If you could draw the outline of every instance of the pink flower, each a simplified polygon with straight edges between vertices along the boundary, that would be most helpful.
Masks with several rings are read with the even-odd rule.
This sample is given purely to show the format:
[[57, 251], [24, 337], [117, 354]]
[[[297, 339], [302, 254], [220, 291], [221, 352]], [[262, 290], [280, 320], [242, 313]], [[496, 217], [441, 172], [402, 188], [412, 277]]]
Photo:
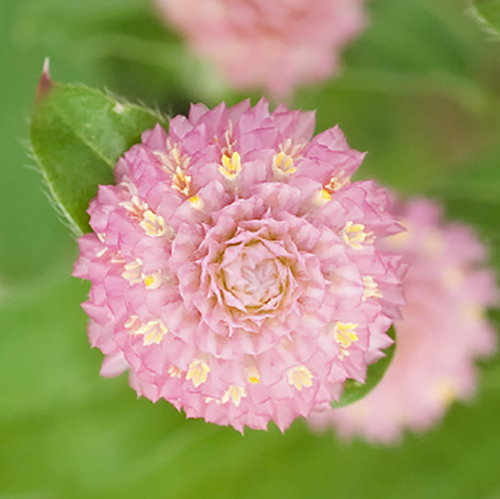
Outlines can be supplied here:
[[[164, 398], [191, 417], [203, 417], [209, 422], [237, 427], [265, 428], [271, 419], [283, 430], [298, 416], [307, 416], [314, 406], [338, 399], [347, 377], [364, 382], [368, 363], [376, 360], [392, 340], [385, 334], [402, 301], [399, 291], [400, 258], [377, 250], [373, 242], [401, 230], [387, 209], [388, 197], [372, 182], [353, 182], [349, 180], [362, 161], [364, 155], [349, 148], [341, 131], [336, 126], [310, 140], [314, 125], [314, 113], [290, 111], [281, 105], [271, 114], [264, 99], [253, 108], [247, 100], [229, 109], [223, 104], [210, 111], [202, 105], [192, 106], [189, 118], [178, 116], [171, 120], [168, 134], [159, 126], [143, 134], [143, 143], [132, 147], [115, 167], [116, 186], [101, 186], [89, 209], [93, 233], [79, 239], [81, 253], [73, 275], [93, 281], [89, 299], [83, 306], [90, 318], [88, 330], [91, 343], [106, 355], [101, 374], [112, 377], [129, 368], [133, 388], [153, 401]], [[367, 356], [369, 344], [378, 346]]]
[[397, 208], [403, 224], [409, 230], [381, 243], [382, 248], [402, 252], [404, 261], [411, 266], [402, 281], [407, 303], [403, 310], [403, 319], [396, 321], [397, 345], [395, 357], [381, 383], [365, 398], [347, 407], [311, 414], [310, 423], [318, 429], [333, 425], [342, 436], [349, 437], [359, 433], [369, 440], [387, 442], [400, 438], [404, 428], [419, 430], [425, 429], [441, 418], [452, 400], [469, 398], [475, 390], [477, 373], [474, 362], [476, 358], [493, 353], [496, 341], [495, 332], [484, 316], [485, 307], [496, 304], [498, 295], [493, 272], [484, 267], [486, 256], [484, 248], [470, 229], [463, 225], [442, 223], [440, 207], [428, 200], [413, 200]]
[[265, 89], [275, 96], [283, 97], [289, 94], [295, 85], [323, 80], [338, 72], [340, 48], [358, 34], [366, 24], [365, 16], [362, 7], [364, 0], [183, 0], [157, 0], [162, 13], [186, 37], [196, 53], [211, 60], [227, 80], [235, 86], [243, 89], [259, 87]]

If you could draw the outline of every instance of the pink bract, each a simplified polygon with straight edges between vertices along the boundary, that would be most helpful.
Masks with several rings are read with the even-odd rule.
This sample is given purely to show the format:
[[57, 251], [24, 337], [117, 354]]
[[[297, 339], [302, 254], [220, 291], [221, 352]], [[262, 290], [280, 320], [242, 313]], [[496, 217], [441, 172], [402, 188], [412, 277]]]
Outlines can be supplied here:
[[381, 247], [402, 253], [409, 269], [403, 279], [403, 289], [408, 303], [402, 308], [403, 318], [395, 322], [397, 345], [395, 356], [384, 378], [368, 396], [352, 405], [343, 408], [311, 414], [310, 422], [314, 428], [335, 427], [341, 436], [348, 437], [358, 434], [372, 441], [390, 442], [400, 438], [404, 429], [423, 430], [441, 418], [449, 404], [455, 399], [466, 399], [473, 394], [477, 381], [475, 359], [495, 351], [496, 336], [493, 328], [484, 316], [485, 308], [496, 304], [498, 296], [493, 271], [485, 267], [486, 251], [470, 228], [460, 224], [447, 224], [443, 222], [440, 207], [429, 200], [417, 199], [398, 206], [397, 212], [408, 231], [383, 242]]
[[400, 257], [378, 250], [374, 242], [401, 230], [389, 211], [387, 193], [372, 182], [350, 182], [364, 155], [349, 148], [338, 126], [311, 139], [314, 126], [314, 113], [291, 111], [280, 105], [271, 114], [264, 99], [252, 108], [248, 100], [228, 109], [223, 103], [211, 111], [202, 105], [192, 106], [189, 117], [178, 116], [171, 120], [168, 134], [159, 126], [143, 134], [143, 142], [131, 148], [115, 167], [116, 185], [101, 186], [89, 209], [93, 231], [79, 239], [81, 253], [73, 275], [93, 281], [89, 299], [83, 306], [89, 316], [88, 337], [106, 356], [101, 373], [111, 377], [129, 368], [134, 389], [153, 401], [164, 398], [190, 416], [237, 428], [265, 428], [271, 419], [283, 430], [298, 416], [307, 416], [314, 407], [339, 398], [346, 378], [365, 381], [367, 363], [374, 362], [392, 341], [385, 333], [402, 302], [400, 291]]
[[363, 8], [364, 0], [187, 0], [157, 0], [157, 4], [167, 20], [185, 36], [197, 54], [212, 61], [227, 80], [239, 89], [261, 88], [278, 97], [286, 97], [297, 84], [321, 81], [335, 74], [339, 68], [339, 50], [367, 25]]

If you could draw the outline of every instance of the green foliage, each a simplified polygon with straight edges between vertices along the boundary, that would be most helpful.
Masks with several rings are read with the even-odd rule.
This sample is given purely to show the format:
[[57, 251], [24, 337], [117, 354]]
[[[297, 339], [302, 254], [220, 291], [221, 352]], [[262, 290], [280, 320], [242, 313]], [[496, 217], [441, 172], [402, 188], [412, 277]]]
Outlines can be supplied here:
[[343, 392], [339, 401], [331, 404], [332, 408], [339, 408], [353, 403], [361, 399], [374, 389], [381, 380], [391, 363], [396, 349], [396, 335], [394, 327], [392, 325], [387, 334], [394, 340], [394, 343], [384, 350], [385, 356], [380, 359], [375, 363], [369, 366], [368, 369], [365, 383], [361, 383], [352, 379], [348, 379], [345, 383]]
[[476, 18], [487, 28], [489, 32], [494, 33], [498, 37], [500, 34], [500, 0], [472, 0], [471, 9]]
[[86, 210], [91, 199], [96, 196], [98, 185], [113, 183], [112, 169], [120, 156], [134, 144], [140, 142], [140, 136], [143, 131], [154, 127], [157, 122], [166, 125], [165, 119], [159, 114], [137, 105], [133, 105], [97, 91], [80, 85], [62, 85], [52, 82], [45, 73], [40, 82], [30, 127], [30, 139], [34, 154], [58, 209], [64, 214], [76, 235], [90, 231]]

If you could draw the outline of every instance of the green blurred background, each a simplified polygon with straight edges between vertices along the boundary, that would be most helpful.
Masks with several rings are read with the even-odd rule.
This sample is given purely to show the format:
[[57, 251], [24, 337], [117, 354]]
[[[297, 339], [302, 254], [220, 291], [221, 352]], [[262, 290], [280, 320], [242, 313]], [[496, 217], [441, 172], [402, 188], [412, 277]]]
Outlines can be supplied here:
[[[500, 498], [500, 363], [497, 358], [484, 363], [478, 395], [472, 402], [454, 404], [441, 424], [421, 435], [408, 434], [399, 445], [387, 447], [341, 442], [333, 435], [312, 434], [300, 420], [283, 435], [272, 425], [269, 432], [246, 431], [244, 437], [233, 430], [186, 419], [168, 404], [137, 400], [124, 375], [116, 379], [98, 378], [101, 354], [90, 350], [85, 331], [85, 316], [79, 306], [88, 291], [88, 285], [69, 276], [76, 253], [75, 242], [52, 208], [27, 146], [27, 124], [44, 56], [50, 56], [53, 79], [65, 82], [80, 81], [156, 107], [172, 114], [186, 111], [191, 100], [213, 105], [224, 98], [230, 104], [244, 97], [225, 87], [207, 65], [190, 57], [175, 34], [168, 32], [156, 16], [152, 3], [145, 0], [0, 0], [0, 14], [0, 499], [85, 498], [304, 498]], [[317, 132], [339, 123], [354, 148], [370, 151], [360, 173], [364, 177], [375, 177], [408, 195], [423, 194], [441, 199], [450, 218], [468, 221], [490, 247], [493, 265], [500, 266], [500, 45], [468, 15], [465, 0], [370, 0], [367, 5], [372, 23], [365, 33], [345, 51], [343, 75], [316, 88], [300, 88], [289, 105], [305, 109], [317, 109]], [[498, 324], [500, 314], [492, 311], [491, 318]]]

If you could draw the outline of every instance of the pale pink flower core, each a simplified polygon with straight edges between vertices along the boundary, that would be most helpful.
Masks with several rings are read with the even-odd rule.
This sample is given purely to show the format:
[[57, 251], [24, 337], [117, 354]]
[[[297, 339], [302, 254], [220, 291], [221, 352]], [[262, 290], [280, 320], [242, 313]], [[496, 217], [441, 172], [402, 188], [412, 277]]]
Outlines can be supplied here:
[[287, 96], [297, 84], [317, 82], [335, 74], [338, 70], [340, 48], [357, 35], [367, 25], [363, 8], [364, 0], [163, 0], [157, 0], [158, 5], [167, 20], [185, 35], [195, 52], [213, 62], [229, 82], [240, 88], [262, 88], [279, 97]]
[[338, 126], [311, 139], [314, 126], [314, 113], [290, 111], [281, 105], [271, 114], [264, 99], [252, 108], [248, 100], [229, 109], [223, 104], [210, 111], [202, 105], [192, 106], [189, 118], [178, 116], [171, 120], [168, 134], [159, 126], [143, 134], [143, 142], [131, 148], [115, 167], [116, 186], [101, 186], [89, 209], [93, 233], [79, 239], [81, 253], [73, 275], [93, 281], [89, 299], [83, 306], [90, 317], [89, 340], [107, 356], [101, 373], [108, 377], [130, 368], [134, 389], [154, 401], [164, 398], [190, 416], [237, 428], [265, 428], [271, 419], [283, 430], [299, 415], [307, 416], [314, 406], [338, 399], [346, 377], [364, 382], [368, 363], [375, 361], [392, 341], [385, 333], [402, 302], [400, 291], [400, 257], [376, 250], [375, 241], [401, 230], [387, 208], [388, 195], [371, 181], [350, 183], [350, 178], [362, 161], [364, 155], [349, 148]]
[[399, 439], [404, 429], [422, 430], [437, 422], [453, 399], [465, 399], [473, 394], [476, 384], [475, 359], [494, 352], [497, 336], [484, 315], [485, 308], [496, 304], [498, 296], [493, 272], [485, 267], [486, 251], [469, 227], [459, 224], [446, 224], [442, 221], [441, 211], [435, 203], [421, 199], [402, 204], [396, 210], [408, 231], [382, 242], [381, 247], [402, 253], [404, 262], [410, 266], [403, 280], [403, 289], [408, 303], [402, 308], [403, 318], [395, 322], [397, 345], [395, 357], [383, 379], [370, 394], [358, 402], [347, 407], [311, 414], [310, 422], [315, 428], [335, 427], [342, 436], [349, 437], [358, 434], [370, 440], [386, 442]]

